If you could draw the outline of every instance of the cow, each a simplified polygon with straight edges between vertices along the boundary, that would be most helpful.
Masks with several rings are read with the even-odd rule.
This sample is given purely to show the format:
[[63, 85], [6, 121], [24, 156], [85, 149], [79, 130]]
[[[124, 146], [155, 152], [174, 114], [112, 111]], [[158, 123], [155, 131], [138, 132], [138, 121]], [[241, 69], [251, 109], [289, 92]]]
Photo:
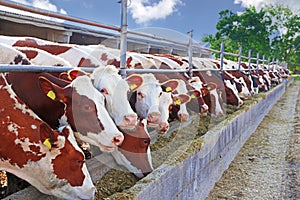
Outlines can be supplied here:
[[147, 120], [143, 119], [137, 123], [134, 129], [130, 130], [123, 131], [124, 137], [124, 142], [116, 149], [111, 153], [114, 158], [118, 164], [125, 166], [130, 172], [134, 173], [137, 177], [141, 178], [145, 176], [150, 173], [153, 169], [151, 153], [150, 146], [150, 142], [151, 140], [147, 128]]
[[[87, 76], [83, 76], [69, 83], [62, 80], [47, 73], [10, 72], [5, 74], [8, 81], [17, 95], [39, 116], [53, 128], [56, 128], [63, 125], [70, 124], [73, 130], [76, 131], [75, 135], [81, 140], [97, 146], [103, 151], [111, 151], [123, 142], [123, 135], [117, 128], [104, 106], [104, 96], [98, 92], [92, 84], [91, 79]], [[13, 48], [6, 45], [1, 45], [1, 63], [14, 64], [30, 64], [30, 62], [25, 55]]]
[[53, 55], [55, 55], [64, 59], [70, 63], [72, 67], [94, 67], [103, 66], [103, 64], [98, 60], [94, 57], [84, 51], [80, 49], [79, 49], [77, 45], [67, 44], [62, 44], [48, 41], [36, 38], [30, 37], [18, 37], [4, 36], [0, 36], [0, 43], [15, 47], [30, 47], [40, 49], [45, 51]]
[[[133, 113], [130, 120], [122, 119], [128, 122], [131, 122], [130, 126], [121, 126], [117, 124], [124, 136], [124, 140], [111, 154], [119, 165], [125, 166], [129, 171], [133, 173], [138, 177], [143, 177], [149, 172], [153, 170], [151, 157], [150, 146], [149, 148], [150, 140], [146, 127], [146, 119], [137, 123], [136, 119], [137, 115]], [[109, 65], [104, 68], [102, 67], [96, 68], [90, 76], [94, 77], [93, 82], [97, 89], [105, 96], [106, 104], [110, 103], [112, 104], [118, 102], [120, 105], [115, 105], [113, 111], [119, 108], [124, 110], [127, 99], [127, 93], [130, 88], [132, 93], [139, 88], [143, 82], [142, 76], [140, 75], [133, 74], [129, 76], [125, 80], [121, 78], [115, 66]], [[74, 70], [70, 70], [66, 73], [61, 73], [67, 81], [71, 81], [82, 75], [89, 75], [86, 73], [76, 69]]]
[[71, 63], [62, 58], [51, 54], [43, 50], [31, 47], [13, 47], [17, 50], [25, 54], [28, 59], [30, 60], [31, 64], [36, 65], [57, 66], [71, 66]]
[[43, 193], [66, 199], [93, 199], [96, 190], [93, 184], [85, 163], [85, 158], [83, 153], [77, 144], [72, 129], [68, 126], [58, 127], [58, 131], [52, 129], [48, 124], [43, 121], [17, 97], [10, 85], [6, 80], [4, 75], [0, 73], [0, 99], [1, 103], [0, 110], [0, 153], [1, 157], [0, 162], [0, 169], [11, 173], [25, 180]]

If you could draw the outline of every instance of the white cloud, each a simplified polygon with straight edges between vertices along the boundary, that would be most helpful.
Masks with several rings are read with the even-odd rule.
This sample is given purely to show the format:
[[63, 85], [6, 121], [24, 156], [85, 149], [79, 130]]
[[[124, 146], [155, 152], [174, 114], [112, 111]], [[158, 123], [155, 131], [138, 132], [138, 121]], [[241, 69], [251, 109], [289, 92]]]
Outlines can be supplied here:
[[[11, 0], [11, 1], [22, 5], [34, 7], [36, 8], [45, 10], [62, 14], [67, 14], [67, 12], [63, 9], [58, 9], [56, 5], [52, 4], [49, 0]], [[40, 15], [24, 11], [7, 7], [1, 6], [0, 5], [0, 10], [4, 10], [10, 12], [17, 13], [23, 15], [31, 16], [33, 17], [55, 21], [63, 22], [63, 20], [51, 18], [52, 17], [44, 16]]]
[[172, 14], [177, 11], [176, 6], [184, 3], [180, 0], [161, 0], [153, 2], [154, 1], [146, 0], [131, 0], [129, 4], [128, 5], [128, 9], [129, 11], [136, 23], [141, 24], [146, 24], [150, 22], [152, 20], [164, 19], [168, 16]]
[[253, 6], [258, 9], [260, 9], [265, 5], [271, 5], [269, 4], [278, 5], [282, 5], [287, 7], [291, 9], [293, 12], [298, 13], [299, 13], [300, 9], [300, 1], [298, 0], [234, 0], [234, 3], [237, 4], [241, 4], [242, 7], [248, 7]]

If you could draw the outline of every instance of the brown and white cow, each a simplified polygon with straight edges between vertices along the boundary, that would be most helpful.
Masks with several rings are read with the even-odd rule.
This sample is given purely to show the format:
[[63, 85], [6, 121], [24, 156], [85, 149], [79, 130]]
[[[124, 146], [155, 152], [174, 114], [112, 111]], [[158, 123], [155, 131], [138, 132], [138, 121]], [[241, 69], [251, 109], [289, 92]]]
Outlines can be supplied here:
[[[104, 96], [98, 92], [92, 84], [91, 78], [83, 76], [69, 83], [48, 74], [43, 73], [9, 72], [11, 73], [6, 73], [6, 77], [13, 89], [17, 94], [32, 110], [52, 127], [56, 128], [63, 125], [70, 124], [73, 130], [77, 131], [76, 136], [80, 137], [82, 140], [97, 146], [103, 151], [111, 151], [117, 146], [121, 144], [123, 140], [123, 136], [113, 122], [104, 106]], [[13, 48], [6, 45], [0, 45], [1, 57], [0, 63], [13, 64], [30, 64], [25, 55]]]
[[94, 57], [84, 51], [80, 49], [79, 49], [77, 45], [67, 44], [62, 44], [36, 38], [30, 37], [20, 37], [2, 36], [1, 34], [0, 39], [0, 43], [15, 47], [30, 47], [40, 49], [45, 51], [53, 55], [55, 55], [64, 59], [70, 63], [73, 67], [94, 67], [103, 66], [103, 64], [98, 60]]
[[2, 73], [0, 75], [0, 99], [1, 103], [0, 108], [0, 169], [11, 173], [25, 180], [38, 189], [40, 192], [66, 199], [92, 199], [95, 194], [95, 187], [88, 172], [85, 162], [84, 154], [78, 146], [74, 137], [71, 127], [60, 127], [59, 131], [52, 130], [49, 125], [44, 122], [18, 98], [5, 78]]

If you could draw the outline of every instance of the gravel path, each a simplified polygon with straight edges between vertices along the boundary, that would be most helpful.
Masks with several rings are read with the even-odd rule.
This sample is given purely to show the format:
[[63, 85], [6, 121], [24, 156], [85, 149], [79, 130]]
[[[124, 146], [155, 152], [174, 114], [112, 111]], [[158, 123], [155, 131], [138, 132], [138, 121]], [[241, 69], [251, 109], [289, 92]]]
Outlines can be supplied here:
[[226, 199], [249, 200], [269, 200], [276, 199], [293, 200], [300, 199], [300, 146], [300, 82], [295, 82], [288, 88], [286, 92], [270, 111], [256, 130], [245, 144], [229, 167], [224, 173], [221, 179], [216, 184], [214, 188], [210, 193], [206, 200]]

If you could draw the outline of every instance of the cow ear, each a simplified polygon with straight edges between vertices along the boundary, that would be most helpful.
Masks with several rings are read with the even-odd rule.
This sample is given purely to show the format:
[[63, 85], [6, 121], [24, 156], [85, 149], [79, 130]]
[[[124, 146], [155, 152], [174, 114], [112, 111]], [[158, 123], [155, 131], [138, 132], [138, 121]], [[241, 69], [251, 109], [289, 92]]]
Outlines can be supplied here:
[[217, 85], [215, 83], [211, 82], [208, 83], [208, 85], [207, 83], [205, 87], [210, 91], [213, 90], [217, 88]]
[[63, 72], [59, 74], [59, 78], [64, 80], [67, 81], [71, 81], [67, 72]]
[[130, 88], [130, 91], [134, 92], [135, 91], [139, 89], [142, 85], [144, 82], [144, 80], [142, 76], [137, 74], [133, 74], [129, 76], [125, 79], [127, 81]]
[[62, 88], [61, 88], [57, 85], [53, 83], [49, 80], [46, 78], [42, 76], [41, 76], [37, 79], [39, 79], [39, 85], [44, 94], [51, 99], [55, 101], [57, 101], [61, 100], [61, 98], [59, 94], [61, 94]]
[[189, 95], [191, 99], [198, 98], [202, 97], [201, 96], [201, 92], [198, 90], [191, 90], [188, 92], [188, 96]]
[[71, 81], [75, 79], [80, 76], [87, 75], [89, 74], [79, 69], [72, 69], [67, 72], [69, 80], [71, 80]]
[[51, 129], [49, 125], [45, 123], [41, 123], [39, 131], [40, 131], [40, 139], [42, 143], [50, 149], [56, 146], [55, 142], [56, 143], [58, 139], [58, 132], [52, 129]]
[[169, 80], [163, 83], [161, 83], [161, 85], [165, 92], [174, 92], [177, 88], [179, 84], [178, 80], [172, 79], [170, 80]]
[[179, 105], [187, 103], [191, 100], [191, 97], [189, 95], [185, 94], [178, 94], [180, 95], [175, 95], [173, 98], [174, 103], [177, 105]]

